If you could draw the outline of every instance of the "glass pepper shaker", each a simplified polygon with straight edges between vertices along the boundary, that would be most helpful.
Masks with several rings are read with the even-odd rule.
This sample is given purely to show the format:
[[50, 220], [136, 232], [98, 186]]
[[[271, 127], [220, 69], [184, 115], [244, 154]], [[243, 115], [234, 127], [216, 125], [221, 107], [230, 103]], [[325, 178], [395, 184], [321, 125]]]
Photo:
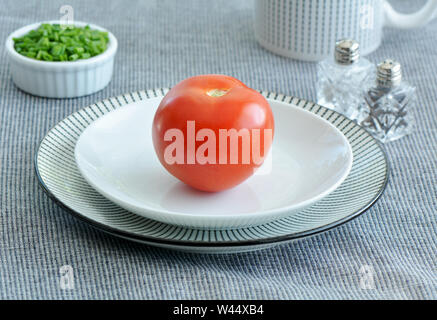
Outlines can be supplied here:
[[402, 80], [402, 72], [400, 63], [394, 60], [388, 59], [379, 64], [377, 70], [377, 77], [375, 85], [364, 93], [364, 101], [361, 108], [361, 118], [359, 122], [361, 126], [368, 130], [371, 134], [382, 142], [393, 141], [411, 133], [414, 120], [411, 110], [414, 108], [416, 101], [415, 87]]
[[360, 57], [358, 41], [350, 39], [344, 39], [336, 42], [334, 58], [330, 57], [320, 62], [318, 66], [318, 73], [317, 92], [318, 104], [322, 105], [337, 111], [352, 119], [356, 119], [359, 114], [359, 107], [362, 100], [362, 95], [363, 91], [370, 87], [375, 79], [375, 66], [371, 62], [364, 58]]

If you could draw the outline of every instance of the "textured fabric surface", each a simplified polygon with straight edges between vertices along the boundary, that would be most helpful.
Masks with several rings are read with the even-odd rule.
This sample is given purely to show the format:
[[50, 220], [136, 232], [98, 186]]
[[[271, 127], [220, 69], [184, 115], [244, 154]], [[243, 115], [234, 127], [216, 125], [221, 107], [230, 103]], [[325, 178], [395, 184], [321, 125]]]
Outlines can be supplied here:
[[[323, 234], [259, 252], [228, 255], [198, 255], [168, 251], [121, 240], [96, 230], [74, 218], [51, 201], [39, 187], [34, 173], [33, 158], [39, 142], [50, 128], [69, 114], [101, 99], [127, 92], [150, 88], [170, 86], [188, 76], [205, 73], [223, 73], [233, 75], [254, 88], [263, 89], [315, 100], [316, 64], [292, 61], [269, 53], [260, 47], [254, 39], [252, 1], [72, 1], [76, 20], [96, 23], [110, 29], [120, 41], [112, 83], [102, 91], [86, 97], [73, 99], [50, 99], [35, 97], [22, 92], [15, 87], [10, 77], [5, 50], [1, 50], [0, 87], [0, 299], [88, 298], [101, 299], [161, 299], [165, 298], [202, 299], [224, 298], [311, 299], [363, 299], [370, 298], [437, 299], [437, 222], [437, 106], [437, 20], [421, 30], [410, 31], [386, 30], [382, 47], [368, 57], [375, 62], [387, 57], [394, 57], [403, 63], [406, 78], [418, 88], [418, 105], [414, 112], [417, 124], [414, 134], [387, 145], [386, 149], [391, 167], [391, 177], [385, 193], [373, 207], [357, 219]], [[60, 17], [59, 9], [65, 1], [14, 1], [2, 1], [0, 8], [0, 39], [5, 39], [9, 33], [26, 24]], [[74, 272], [74, 290], [62, 290], [60, 286], [60, 267], [71, 264]], [[394, 1], [404, 12], [418, 8], [424, 1]], [[365, 290], [363, 270], [373, 270], [374, 288]]]

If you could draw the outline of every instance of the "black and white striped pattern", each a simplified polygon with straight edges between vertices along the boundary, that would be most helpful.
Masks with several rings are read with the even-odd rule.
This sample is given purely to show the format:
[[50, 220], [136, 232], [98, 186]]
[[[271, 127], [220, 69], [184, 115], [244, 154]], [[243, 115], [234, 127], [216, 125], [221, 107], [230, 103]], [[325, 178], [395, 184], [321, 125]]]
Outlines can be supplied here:
[[289, 217], [259, 226], [229, 230], [201, 230], [169, 225], [141, 217], [124, 210], [103, 197], [89, 186], [77, 169], [74, 157], [74, 149], [78, 138], [86, 127], [101, 116], [115, 109], [136, 101], [165, 95], [168, 89], [158, 89], [131, 93], [101, 101], [70, 115], [51, 130], [43, 140], [36, 156], [36, 170], [41, 184], [48, 193], [77, 216], [106, 231], [123, 237], [152, 244], [170, 246], [181, 249], [200, 251], [228, 251], [230, 246], [235, 251], [262, 248], [267, 244], [273, 244], [318, 233], [341, 224], [365, 211], [382, 193], [388, 178], [387, 160], [383, 151], [377, 142], [363, 129], [345, 117], [331, 110], [305, 100], [267, 92], [261, 92], [266, 98], [292, 104], [314, 113], [327, 120], [339, 128], [348, 139], [352, 147], [354, 158], [353, 167], [348, 177], [340, 187], [326, 198], [309, 208]]

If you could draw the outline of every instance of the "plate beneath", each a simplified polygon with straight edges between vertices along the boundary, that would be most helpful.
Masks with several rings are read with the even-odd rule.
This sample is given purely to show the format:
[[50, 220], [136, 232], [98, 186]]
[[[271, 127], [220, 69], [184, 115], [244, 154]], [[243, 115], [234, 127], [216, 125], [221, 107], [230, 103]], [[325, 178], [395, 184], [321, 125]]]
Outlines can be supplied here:
[[102, 230], [121, 237], [144, 243], [173, 249], [212, 253], [244, 251], [264, 248], [283, 242], [315, 234], [337, 226], [359, 215], [372, 205], [382, 193], [388, 180], [388, 167], [385, 154], [378, 142], [363, 129], [345, 117], [329, 109], [301, 99], [265, 92], [261, 92], [266, 98], [301, 108], [318, 115], [331, 123], [343, 133], [351, 145], [354, 159], [351, 171], [343, 183], [329, 195], [310, 207], [287, 217], [257, 226], [230, 230], [206, 230], [176, 226], [148, 219], [128, 212], [99, 194], [84, 180], [76, 165], [74, 151], [79, 136], [90, 124], [107, 113], [131, 103], [164, 96], [168, 89], [160, 89], [131, 93], [101, 101], [69, 116], [53, 128], [42, 141], [35, 158], [35, 167], [40, 184], [48, 194], [71, 213]]
[[107, 198], [127, 210], [145, 217], [167, 223], [188, 227], [214, 229], [226, 229], [257, 225], [288, 216], [313, 204], [337, 188], [349, 173], [352, 163], [352, 150], [345, 136], [332, 124], [312, 113], [276, 100], [269, 100], [275, 119], [275, 138], [270, 156], [262, 167], [251, 177], [235, 188], [222, 192], [212, 193], [197, 191], [181, 182], [166, 171], [157, 158], [153, 145], [151, 135], [154, 115], [163, 97], [158, 97], [129, 104], [105, 115], [94, 122], [83, 132], [76, 144], [75, 155], [79, 170], [90, 185]]

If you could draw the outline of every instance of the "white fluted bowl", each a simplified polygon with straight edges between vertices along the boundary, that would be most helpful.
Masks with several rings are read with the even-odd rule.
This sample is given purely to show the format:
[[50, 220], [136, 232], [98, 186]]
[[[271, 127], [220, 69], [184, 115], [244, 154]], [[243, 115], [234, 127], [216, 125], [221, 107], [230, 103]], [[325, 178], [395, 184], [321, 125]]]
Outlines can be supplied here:
[[85, 26], [89, 24], [90, 28], [108, 32], [109, 41], [107, 49], [103, 53], [88, 59], [64, 62], [53, 62], [36, 60], [22, 55], [15, 50], [13, 38], [21, 37], [26, 34], [31, 30], [37, 29], [43, 23], [62, 23], [59, 21], [50, 21], [46, 22], [41, 22], [23, 27], [10, 34], [6, 41], [6, 49], [9, 57], [10, 69], [14, 83], [21, 89], [26, 92], [39, 96], [54, 98], [69, 98], [82, 96], [94, 93], [106, 87], [112, 78], [114, 59], [117, 49], [117, 40], [114, 35], [104, 28], [92, 24], [81, 22], [74, 22], [74, 26]]

